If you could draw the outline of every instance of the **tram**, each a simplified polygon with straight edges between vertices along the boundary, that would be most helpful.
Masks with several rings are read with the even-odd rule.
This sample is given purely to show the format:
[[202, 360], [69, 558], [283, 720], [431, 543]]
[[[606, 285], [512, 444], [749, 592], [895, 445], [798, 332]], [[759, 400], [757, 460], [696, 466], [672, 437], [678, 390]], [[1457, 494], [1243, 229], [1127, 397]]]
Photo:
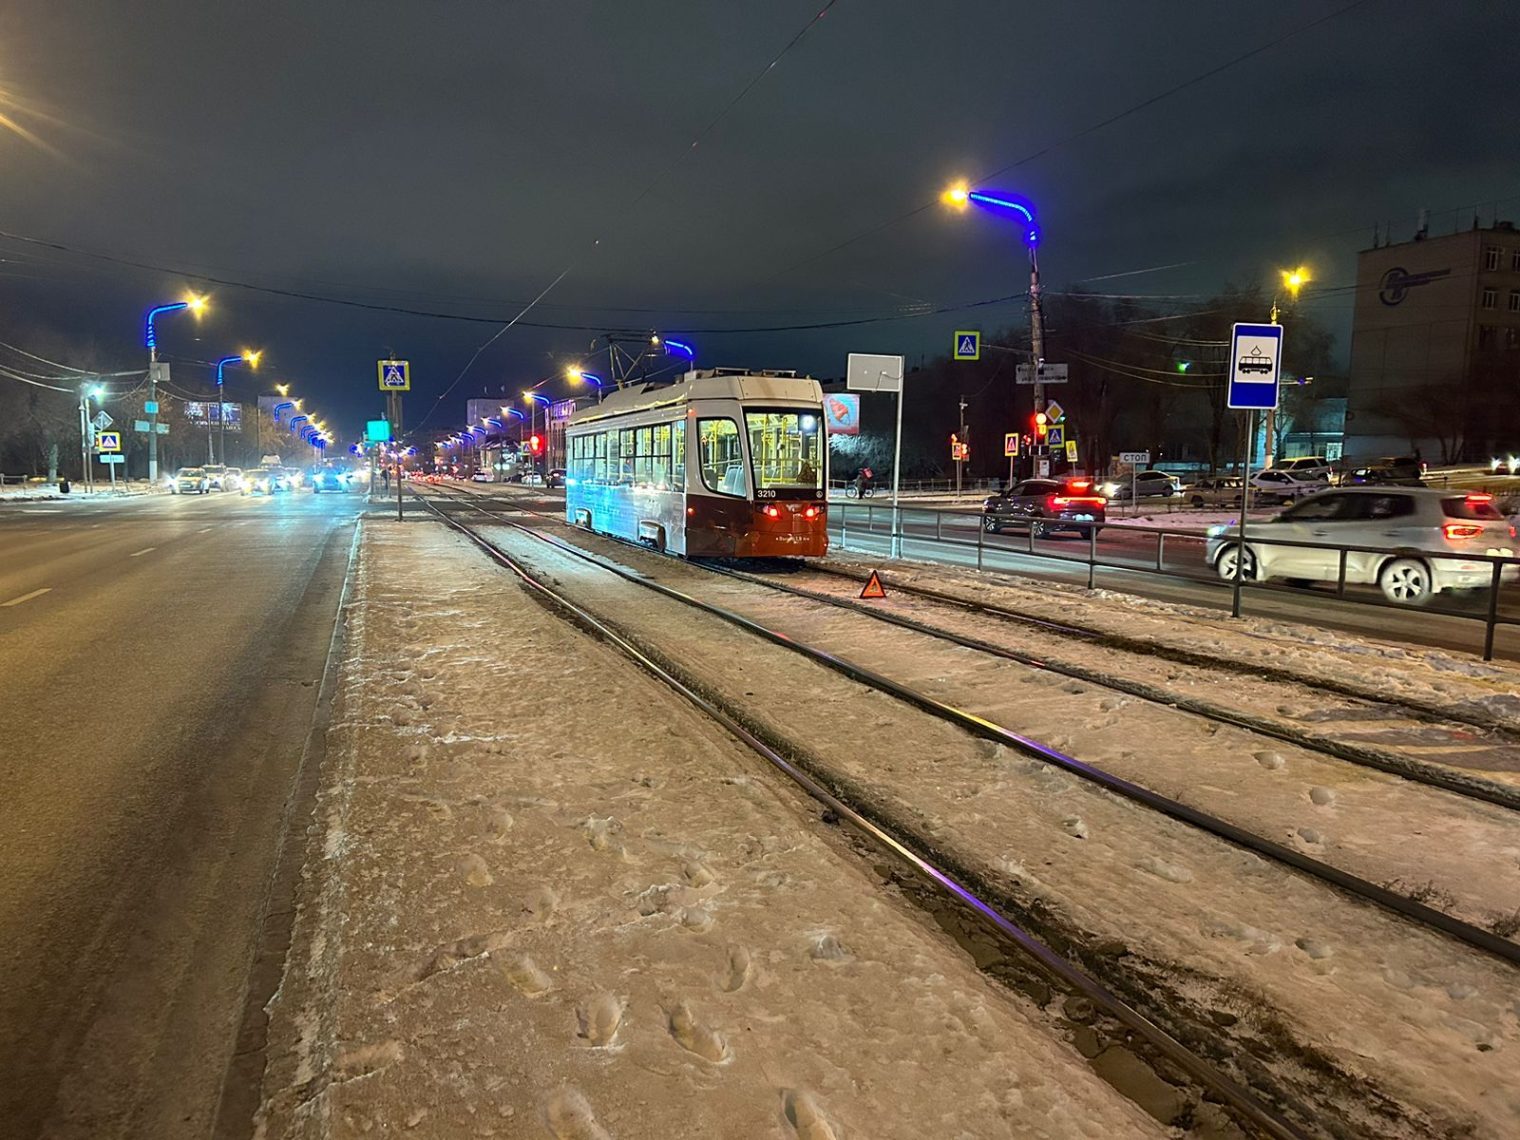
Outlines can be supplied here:
[[821, 557], [827, 553], [827, 446], [821, 387], [816, 380], [789, 372], [721, 368], [689, 372], [674, 382], [651, 381], [610, 392], [602, 402], [576, 411], [567, 428], [566, 518], [570, 523], [688, 557]]

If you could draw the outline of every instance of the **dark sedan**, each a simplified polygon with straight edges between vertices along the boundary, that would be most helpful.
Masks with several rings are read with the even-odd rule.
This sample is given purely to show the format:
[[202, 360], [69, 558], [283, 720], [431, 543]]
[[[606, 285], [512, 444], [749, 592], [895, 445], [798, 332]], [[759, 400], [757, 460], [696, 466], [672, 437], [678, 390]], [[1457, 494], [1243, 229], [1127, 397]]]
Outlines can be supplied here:
[[1104, 523], [1107, 500], [1096, 491], [1091, 480], [1027, 479], [1002, 492], [985, 500], [983, 507], [983, 526], [987, 532], [996, 534], [1008, 530], [1025, 531], [1032, 527], [1036, 536], [1064, 531], [1086, 536]]
[[1396, 486], [1421, 487], [1425, 485], [1417, 468], [1376, 466], [1359, 468], [1347, 472], [1341, 479], [1341, 486]]

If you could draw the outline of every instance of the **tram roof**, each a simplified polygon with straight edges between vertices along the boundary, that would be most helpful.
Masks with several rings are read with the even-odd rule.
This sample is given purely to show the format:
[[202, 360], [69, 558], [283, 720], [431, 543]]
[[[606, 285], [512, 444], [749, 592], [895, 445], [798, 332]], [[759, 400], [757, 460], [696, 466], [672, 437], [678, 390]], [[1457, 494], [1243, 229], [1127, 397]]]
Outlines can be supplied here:
[[767, 401], [814, 403], [821, 401], [821, 387], [816, 379], [789, 371], [752, 371], [734, 368], [689, 371], [674, 382], [656, 381], [640, 382], [611, 391], [598, 403], [577, 408], [571, 423], [579, 423], [627, 413], [684, 403], [693, 399], [734, 399], [748, 402]]

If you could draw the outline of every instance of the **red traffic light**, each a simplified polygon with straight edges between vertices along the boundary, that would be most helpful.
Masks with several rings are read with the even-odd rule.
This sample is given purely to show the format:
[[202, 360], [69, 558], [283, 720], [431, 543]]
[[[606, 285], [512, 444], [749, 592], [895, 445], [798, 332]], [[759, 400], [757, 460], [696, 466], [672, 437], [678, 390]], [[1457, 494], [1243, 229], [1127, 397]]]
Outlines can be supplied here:
[[541, 454], [543, 450], [543, 440], [541, 436], [537, 434], [530, 435], [529, 444], [530, 452], [536, 456]]

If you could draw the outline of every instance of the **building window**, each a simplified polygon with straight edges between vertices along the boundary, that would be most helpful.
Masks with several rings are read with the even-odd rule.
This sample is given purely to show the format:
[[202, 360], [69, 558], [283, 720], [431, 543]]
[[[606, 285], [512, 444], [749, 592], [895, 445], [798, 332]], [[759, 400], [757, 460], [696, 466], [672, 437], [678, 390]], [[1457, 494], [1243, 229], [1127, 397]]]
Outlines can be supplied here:
[[1491, 349], [1495, 347], [1497, 329], [1493, 326], [1480, 325], [1478, 329], [1477, 342], [1477, 347], [1481, 350]]
[[1508, 351], [1513, 351], [1520, 350], [1520, 328], [1506, 328], [1505, 349]]
[[1488, 310], [1496, 309], [1497, 304], [1497, 289], [1490, 287], [1482, 289], [1481, 300], [1481, 308]]
[[1520, 271], [1520, 247], [1511, 252], [1511, 271]]
[[1520, 290], [1510, 290], [1508, 297], [1508, 308], [1511, 313], [1520, 313]]
[[1490, 271], [1497, 271], [1500, 267], [1502, 251], [1499, 247], [1488, 247], [1486, 250], [1486, 268]]

